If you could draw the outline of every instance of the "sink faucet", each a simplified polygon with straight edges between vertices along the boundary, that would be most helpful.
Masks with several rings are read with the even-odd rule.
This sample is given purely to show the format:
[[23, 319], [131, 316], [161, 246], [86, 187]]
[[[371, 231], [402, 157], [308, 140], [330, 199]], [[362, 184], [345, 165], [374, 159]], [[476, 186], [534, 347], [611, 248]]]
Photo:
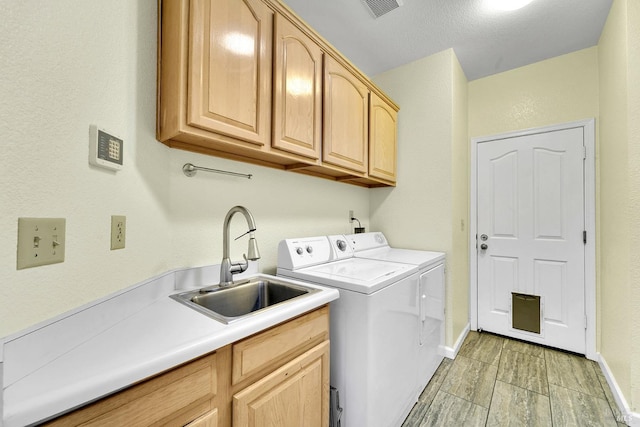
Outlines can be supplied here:
[[[223, 257], [220, 272], [220, 286], [222, 287], [231, 285], [233, 282], [233, 274], [244, 272], [248, 267], [248, 260], [258, 260], [260, 255], [254, 233], [256, 229], [255, 222], [250, 212], [244, 206], [235, 206], [228, 211], [224, 220], [223, 229]], [[249, 234], [248, 255], [243, 254], [244, 262], [233, 264], [230, 259], [229, 254], [229, 227], [231, 219], [234, 214], [238, 212], [244, 214], [249, 230], [244, 234]]]

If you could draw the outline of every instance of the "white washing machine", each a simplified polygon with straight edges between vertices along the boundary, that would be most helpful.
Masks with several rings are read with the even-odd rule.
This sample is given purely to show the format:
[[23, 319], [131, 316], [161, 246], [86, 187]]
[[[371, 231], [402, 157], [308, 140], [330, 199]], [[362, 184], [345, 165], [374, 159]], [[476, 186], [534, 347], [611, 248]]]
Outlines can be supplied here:
[[445, 253], [396, 248], [390, 247], [383, 233], [379, 232], [368, 232], [370, 233], [352, 234], [345, 236], [354, 251], [354, 257], [402, 263], [416, 266], [419, 270], [419, 291], [420, 347], [418, 365], [418, 381], [416, 393], [419, 395], [432, 377], [443, 358], [444, 352], [445, 328]]
[[340, 297], [330, 304], [331, 386], [338, 393], [332, 395], [332, 426], [349, 427], [389, 427], [400, 426], [417, 400], [415, 395], [419, 344], [418, 270], [416, 266], [354, 257], [353, 250], [343, 235], [282, 240], [279, 245], [277, 275], [339, 289]]

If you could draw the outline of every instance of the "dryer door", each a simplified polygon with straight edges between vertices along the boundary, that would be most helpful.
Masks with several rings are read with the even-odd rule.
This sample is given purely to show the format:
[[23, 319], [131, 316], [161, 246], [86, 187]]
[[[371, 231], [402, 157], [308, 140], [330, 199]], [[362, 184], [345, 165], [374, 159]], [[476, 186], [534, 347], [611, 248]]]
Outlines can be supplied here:
[[419, 369], [420, 391], [424, 388], [437, 368], [442, 359], [440, 351], [440, 346], [444, 345], [444, 319], [445, 287], [444, 264], [440, 264], [435, 267], [420, 274], [420, 280], [419, 290], [420, 310], [420, 346]]

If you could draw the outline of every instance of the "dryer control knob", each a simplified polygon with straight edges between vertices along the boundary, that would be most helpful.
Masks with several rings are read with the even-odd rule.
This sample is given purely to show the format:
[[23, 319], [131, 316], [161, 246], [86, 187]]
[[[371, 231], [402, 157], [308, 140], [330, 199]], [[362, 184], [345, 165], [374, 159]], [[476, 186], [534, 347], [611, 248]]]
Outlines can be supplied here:
[[303, 249], [301, 247], [297, 247], [296, 249], [296, 253], [299, 255], [302, 255], [303, 253]]
[[343, 240], [337, 240], [336, 243], [339, 250], [344, 252], [346, 249], [347, 245], [345, 241]]
[[313, 251], [313, 247], [311, 246], [307, 246], [306, 249], [307, 253], [311, 254]]

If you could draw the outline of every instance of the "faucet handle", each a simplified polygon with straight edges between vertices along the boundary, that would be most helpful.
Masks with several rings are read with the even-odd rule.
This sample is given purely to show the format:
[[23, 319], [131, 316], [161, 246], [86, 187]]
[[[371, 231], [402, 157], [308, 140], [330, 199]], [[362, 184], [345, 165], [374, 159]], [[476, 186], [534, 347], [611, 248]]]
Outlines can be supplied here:
[[244, 257], [245, 262], [232, 263], [231, 268], [232, 273], [241, 273], [247, 270], [248, 266], [248, 260], [246, 254], [243, 254], [243, 259]]
[[252, 229], [250, 229], [244, 233], [234, 239], [235, 240], [237, 240], [248, 234], [250, 234], [256, 231], [256, 229], [254, 228]]

